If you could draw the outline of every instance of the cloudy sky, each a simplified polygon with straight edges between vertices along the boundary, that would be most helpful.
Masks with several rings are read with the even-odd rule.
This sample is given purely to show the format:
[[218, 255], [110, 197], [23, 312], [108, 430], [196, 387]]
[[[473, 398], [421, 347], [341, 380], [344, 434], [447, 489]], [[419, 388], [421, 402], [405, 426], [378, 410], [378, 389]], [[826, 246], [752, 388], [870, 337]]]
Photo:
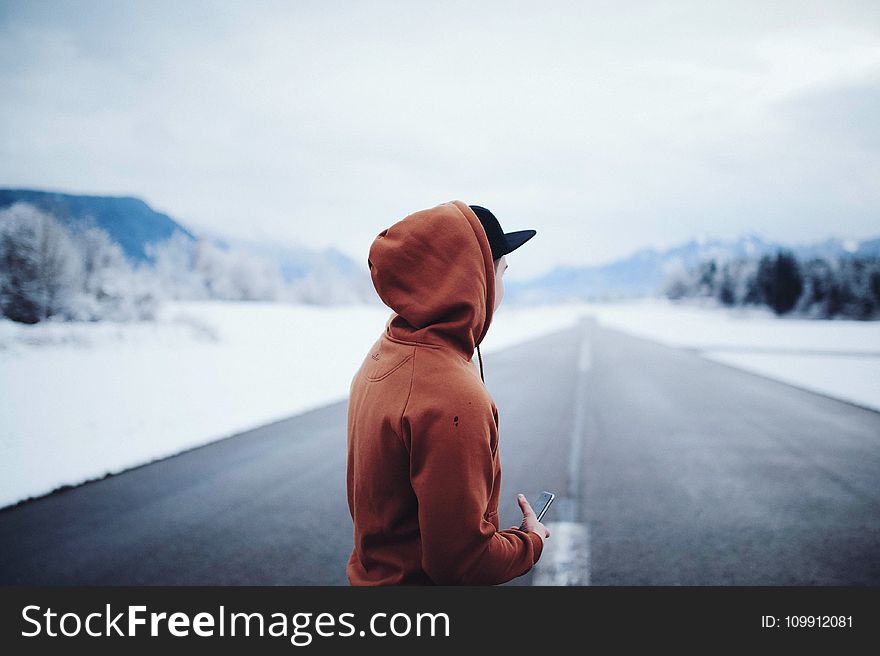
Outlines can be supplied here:
[[0, 3], [0, 184], [84, 193], [137, 195], [191, 227], [245, 237], [337, 247], [361, 260], [378, 232], [407, 214], [454, 198], [491, 208], [508, 231], [534, 227], [539, 235], [509, 258], [511, 278], [540, 273], [559, 263], [601, 263], [646, 246], [664, 247], [700, 234], [731, 238], [748, 231], [788, 242], [806, 242], [834, 235], [858, 239], [880, 233], [880, 2], [820, 2], [451, 2], [9, 2]]

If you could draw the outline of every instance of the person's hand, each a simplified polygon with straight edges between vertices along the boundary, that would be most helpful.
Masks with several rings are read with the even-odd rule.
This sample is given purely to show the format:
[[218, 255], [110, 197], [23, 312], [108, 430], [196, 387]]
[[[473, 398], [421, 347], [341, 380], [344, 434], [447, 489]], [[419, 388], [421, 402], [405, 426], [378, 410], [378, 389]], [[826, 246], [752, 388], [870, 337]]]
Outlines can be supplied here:
[[544, 540], [550, 536], [550, 532], [542, 523], [537, 520], [536, 514], [523, 494], [518, 494], [517, 499], [520, 507], [523, 513], [523, 520], [519, 527], [514, 526], [510, 528], [526, 531], [532, 531], [538, 533]]

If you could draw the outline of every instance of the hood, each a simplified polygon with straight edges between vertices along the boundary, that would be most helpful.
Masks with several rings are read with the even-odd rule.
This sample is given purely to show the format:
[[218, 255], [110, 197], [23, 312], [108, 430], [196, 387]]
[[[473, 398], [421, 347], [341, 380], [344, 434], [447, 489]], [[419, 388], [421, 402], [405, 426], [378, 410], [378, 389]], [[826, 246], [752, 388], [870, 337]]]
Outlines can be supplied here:
[[495, 301], [495, 274], [490, 245], [484, 229], [472, 209], [458, 199], [431, 208], [413, 213], [379, 233], [371, 245], [368, 262], [373, 283], [382, 301], [395, 312], [386, 325], [386, 333], [397, 339], [452, 347], [469, 361], [483, 339], [491, 323]]

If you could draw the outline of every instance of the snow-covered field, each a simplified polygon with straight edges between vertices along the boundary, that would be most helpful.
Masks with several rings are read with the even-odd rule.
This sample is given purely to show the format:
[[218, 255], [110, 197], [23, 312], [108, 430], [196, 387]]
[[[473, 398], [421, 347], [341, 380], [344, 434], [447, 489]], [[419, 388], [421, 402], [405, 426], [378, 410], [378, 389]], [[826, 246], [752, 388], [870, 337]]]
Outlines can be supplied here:
[[[144, 463], [333, 402], [345, 400], [352, 375], [383, 328], [391, 310], [380, 306], [322, 308], [281, 304], [205, 301], [165, 303], [156, 323], [90, 323], [26, 326], [0, 320], [0, 506]], [[706, 349], [709, 357], [880, 409], [880, 322], [780, 320], [767, 313], [756, 310], [744, 315], [724, 310], [681, 307], [659, 300], [595, 304], [569, 304], [537, 308], [501, 307], [480, 350], [485, 354], [574, 324], [587, 311], [608, 325], [675, 346]]]

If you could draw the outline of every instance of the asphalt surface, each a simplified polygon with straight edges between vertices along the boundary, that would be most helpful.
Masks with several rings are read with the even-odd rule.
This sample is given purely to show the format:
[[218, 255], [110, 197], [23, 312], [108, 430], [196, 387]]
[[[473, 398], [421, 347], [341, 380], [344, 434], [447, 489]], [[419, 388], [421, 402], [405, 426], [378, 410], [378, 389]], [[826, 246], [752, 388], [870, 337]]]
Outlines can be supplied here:
[[[499, 408], [502, 464], [501, 528], [520, 523], [514, 494], [567, 490], [572, 471], [578, 473], [568, 507], [555, 503], [545, 521], [564, 511], [588, 529], [589, 581], [592, 585], [701, 585], [880, 584], [880, 414], [701, 358], [697, 353], [666, 347], [591, 323], [484, 356], [486, 382]], [[340, 402], [113, 476], [0, 511], [0, 584], [175, 585], [270, 585], [347, 584], [344, 568], [353, 543], [345, 493], [346, 403]], [[589, 350], [586, 369], [576, 366], [583, 338]], [[536, 577], [532, 571], [511, 584], [531, 584]], [[573, 450], [573, 431], [580, 442]]]

